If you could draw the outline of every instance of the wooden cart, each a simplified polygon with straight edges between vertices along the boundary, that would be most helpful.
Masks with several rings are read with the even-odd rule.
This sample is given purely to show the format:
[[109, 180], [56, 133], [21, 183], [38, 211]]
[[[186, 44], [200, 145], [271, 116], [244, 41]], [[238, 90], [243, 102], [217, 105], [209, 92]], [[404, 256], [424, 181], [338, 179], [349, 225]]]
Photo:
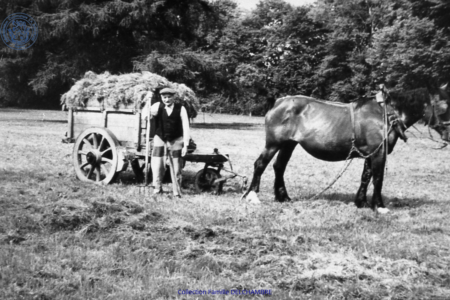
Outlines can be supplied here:
[[[154, 127], [149, 120], [148, 116], [143, 116], [145, 110], [137, 107], [131, 107], [121, 104], [118, 108], [88, 107], [69, 108], [68, 119], [68, 130], [62, 142], [74, 144], [72, 156], [76, 175], [81, 181], [107, 185], [116, 178], [120, 172], [125, 171], [130, 164], [137, 178], [150, 173], [149, 168], [151, 141], [154, 134]], [[227, 179], [238, 176], [243, 178], [244, 186], [246, 182], [246, 178], [233, 172], [231, 163], [228, 156], [220, 154], [216, 148], [212, 154], [205, 154], [189, 153], [184, 157], [185, 161], [206, 163], [204, 167], [196, 174], [194, 182], [195, 188], [198, 192], [214, 189], [220, 194], [223, 185]], [[223, 177], [219, 174], [223, 170], [230, 172], [230, 176]], [[230, 170], [224, 168], [225, 162], [229, 162]], [[151, 132], [146, 131], [150, 126]]]
[[115, 109], [98, 107], [81, 107], [69, 109], [68, 118], [68, 129], [64, 143], [75, 143], [72, 155], [76, 176], [82, 181], [103, 184], [107, 184], [114, 180], [119, 173], [126, 170], [130, 161], [135, 162], [140, 159], [145, 159], [147, 153], [145, 140], [148, 123], [142, 116], [142, 110], [135, 107], [127, 107], [123, 105]]

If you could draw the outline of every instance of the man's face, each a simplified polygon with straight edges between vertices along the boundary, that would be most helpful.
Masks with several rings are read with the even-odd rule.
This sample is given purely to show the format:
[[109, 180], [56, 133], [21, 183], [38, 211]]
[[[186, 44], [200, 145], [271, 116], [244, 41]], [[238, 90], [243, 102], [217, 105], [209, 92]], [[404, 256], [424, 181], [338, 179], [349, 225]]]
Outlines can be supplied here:
[[172, 94], [161, 94], [162, 100], [165, 105], [168, 106], [172, 105], [174, 101], [174, 95]]

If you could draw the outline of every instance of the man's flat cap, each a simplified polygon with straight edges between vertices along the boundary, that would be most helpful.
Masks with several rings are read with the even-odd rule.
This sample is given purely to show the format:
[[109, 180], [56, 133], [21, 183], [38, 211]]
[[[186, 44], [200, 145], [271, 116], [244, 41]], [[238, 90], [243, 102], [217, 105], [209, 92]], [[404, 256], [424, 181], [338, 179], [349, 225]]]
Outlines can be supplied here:
[[176, 91], [174, 89], [170, 88], [165, 88], [161, 90], [160, 93], [161, 94], [176, 94]]

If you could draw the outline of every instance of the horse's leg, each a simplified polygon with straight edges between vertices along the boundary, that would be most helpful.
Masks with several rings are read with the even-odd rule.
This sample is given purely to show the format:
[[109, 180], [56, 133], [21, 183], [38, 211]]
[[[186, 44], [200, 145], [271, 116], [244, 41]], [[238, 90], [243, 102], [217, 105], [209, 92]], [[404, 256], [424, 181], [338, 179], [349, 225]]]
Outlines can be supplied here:
[[363, 172], [361, 178], [361, 184], [359, 188], [355, 199], [355, 203], [358, 208], [359, 208], [363, 207], [367, 205], [367, 198], [366, 196], [367, 192], [367, 188], [369, 184], [372, 177], [372, 175], [371, 158], [369, 158], [365, 159], [365, 160]]
[[248, 189], [244, 194], [242, 198], [246, 197], [251, 191], [255, 192], [259, 192], [259, 189], [261, 177], [264, 171], [271, 160], [279, 149], [279, 144], [274, 144], [270, 145], [266, 144], [265, 148], [259, 157], [254, 164], [254, 172], [252, 180], [250, 185]]
[[389, 212], [385, 208], [384, 203], [382, 197], [382, 189], [384, 174], [384, 170], [386, 161], [386, 157], [384, 153], [384, 146], [382, 150], [377, 153], [371, 158], [372, 162], [371, 164], [373, 176], [373, 184], [374, 188], [371, 206], [373, 210], [383, 213]]
[[284, 180], [284, 175], [288, 161], [289, 161], [294, 150], [298, 143], [294, 141], [286, 141], [282, 146], [279, 152], [276, 160], [273, 166], [275, 174], [275, 181], [274, 185], [275, 197], [275, 201], [282, 202], [289, 201], [291, 200], [287, 193]]

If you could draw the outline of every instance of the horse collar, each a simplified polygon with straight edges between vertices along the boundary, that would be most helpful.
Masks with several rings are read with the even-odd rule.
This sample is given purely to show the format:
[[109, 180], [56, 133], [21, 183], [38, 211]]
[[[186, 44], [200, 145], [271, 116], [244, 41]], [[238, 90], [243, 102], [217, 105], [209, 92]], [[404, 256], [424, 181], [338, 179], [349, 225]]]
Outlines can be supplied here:
[[401, 118], [394, 112], [388, 114], [388, 119], [394, 129], [398, 133], [400, 138], [405, 142], [407, 142], [407, 138], [408, 139], [405, 134], [405, 131], [407, 128], [405, 124]]

